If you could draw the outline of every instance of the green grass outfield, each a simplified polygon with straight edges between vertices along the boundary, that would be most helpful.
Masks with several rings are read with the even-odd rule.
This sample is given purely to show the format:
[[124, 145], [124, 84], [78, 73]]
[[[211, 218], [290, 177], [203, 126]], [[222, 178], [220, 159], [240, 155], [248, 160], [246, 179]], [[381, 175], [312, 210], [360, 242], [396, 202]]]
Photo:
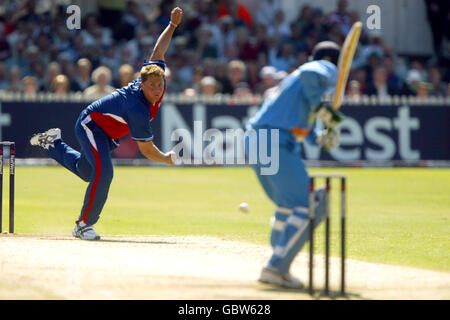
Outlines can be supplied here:
[[[160, 235], [208, 235], [230, 240], [235, 240], [267, 245], [270, 231], [269, 223], [274, 207], [265, 195], [252, 170], [248, 168], [196, 168], [116, 167], [109, 198], [96, 229], [99, 234]], [[343, 173], [348, 176], [348, 207], [347, 252], [348, 257], [360, 260], [446, 271], [450, 271], [450, 169], [362, 169], [334, 168], [330, 169], [311, 169], [310, 172]], [[68, 171], [60, 167], [18, 167], [16, 171], [16, 232], [36, 234], [70, 234], [80, 210], [86, 184]], [[332, 254], [339, 256], [339, 194], [332, 192]], [[323, 224], [316, 232], [316, 252], [323, 252]], [[237, 209], [240, 202], [247, 202], [251, 208], [250, 214], [240, 214]], [[3, 220], [5, 230], [7, 223], [7, 216]], [[8, 215], [4, 205], [4, 216]], [[339, 185], [334, 184], [335, 191]]]

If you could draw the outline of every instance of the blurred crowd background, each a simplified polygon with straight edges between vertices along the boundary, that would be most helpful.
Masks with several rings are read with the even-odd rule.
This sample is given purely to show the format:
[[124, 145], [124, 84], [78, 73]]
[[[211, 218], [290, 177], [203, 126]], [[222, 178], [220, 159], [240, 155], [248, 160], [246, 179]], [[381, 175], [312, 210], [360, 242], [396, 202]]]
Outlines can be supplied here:
[[[257, 10], [250, 10], [237, 0], [131, 1], [120, 0], [98, 1], [97, 11], [82, 14], [80, 30], [69, 30], [66, 25], [68, 0], [36, 0], [8, 1], [0, 0], [0, 90], [34, 95], [38, 92], [52, 92], [58, 95], [64, 95], [69, 92], [82, 92], [93, 99], [103, 96], [135, 79], [144, 59], [148, 59], [157, 38], [169, 22], [171, 9], [178, 5], [184, 10], [183, 22], [177, 29], [166, 56], [168, 92], [193, 96], [197, 95], [232, 94], [239, 96], [266, 95], [289, 73], [307, 61], [315, 44], [324, 40], [333, 40], [341, 45], [352, 24], [360, 19], [359, 12], [351, 8], [347, 0], [335, 0], [335, 7], [326, 12], [307, 3], [299, 5], [297, 17], [293, 22], [288, 23], [278, 0], [259, 0]], [[348, 96], [374, 95], [380, 98], [390, 95], [407, 95], [421, 97], [450, 95], [449, 46], [449, 1], [424, 0], [432, 33], [435, 53], [429, 57], [398, 56], [383, 40], [382, 32], [363, 30], [347, 90]]]

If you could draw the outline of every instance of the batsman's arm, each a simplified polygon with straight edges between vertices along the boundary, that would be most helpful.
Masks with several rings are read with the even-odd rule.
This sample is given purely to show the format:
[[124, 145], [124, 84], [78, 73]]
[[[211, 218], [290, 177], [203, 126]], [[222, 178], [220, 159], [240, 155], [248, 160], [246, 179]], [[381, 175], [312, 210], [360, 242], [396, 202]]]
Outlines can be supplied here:
[[164, 57], [169, 45], [172, 38], [174, 32], [179, 23], [181, 23], [183, 12], [181, 8], [177, 7], [172, 10], [171, 15], [171, 19], [170, 23], [161, 34], [158, 39], [156, 43], [150, 58], [151, 61], [160, 60], [165, 60]]
[[317, 141], [317, 137], [320, 135], [320, 131], [317, 127], [316, 122], [315, 120], [314, 122], [309, 133], [305, 139], [305, 140], [309, 145], [316, 146], [318, 145]]
[[138, 146], [140, 151], [144, 156], [153, 161], [165, 163], [169, 165], [173, 165], [174, 164], [173, 159], [171, 154], [175, 152], [172, 151], [165, 153], [161, 151], [156, 147], [152, 141], [143, 142], [139, 141], [137, 141]]
[[327, 83], [326, 76], [320, 73], [315, 70], [303, 70], [300, 75], [300, 80], [302, 87], [304, 95], [309, 105], [314, 106], [320, 103], [321, 98], [323, 94], [327, 88]]

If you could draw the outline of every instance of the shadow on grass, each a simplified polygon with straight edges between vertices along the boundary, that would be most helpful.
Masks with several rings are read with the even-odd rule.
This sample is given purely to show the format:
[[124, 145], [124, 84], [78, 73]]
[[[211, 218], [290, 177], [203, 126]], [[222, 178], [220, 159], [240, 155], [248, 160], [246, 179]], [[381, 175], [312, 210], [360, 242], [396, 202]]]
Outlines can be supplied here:
[[166, 245], [179, 244], [175, 241], [168, 241], [154, 240], [150, 239], [146, 240], [141, 237], [135, 240], [125, 237], [127, 236], [120, 237], [113, 239], [107, 236], [98, 240], [82, 240], [78, 238], [72, 236], [66, 235], [47, 235], [25, 234], [13, 234], [5, 233], [0, 235], [0, 237], [9, 238], [11, 239], [16, 238], [30, 238], [30, 239], [51, 241], [55, 240], [58, 241], [82, 241], [96, 243], [122, 243], [141, 244], [162, 245]]
[[149, 241], [143, 240], [139, 240], [121, 239], [101, 239], [96, 241], [101, 243], [105, 242], [116, 243], [125, 243], [144, 244], [153, 244], [151, 245], [160, 244], [169, 244], [173, 245], [174, 244], [179, 244], [176, 242], [163, 241], [147, 240]]
[[311, 296], [307, 287], [300, 289], [294, 289], [277, 287], [268, 285], [268, 286], [262, 289], [262, 291], [278, 293], [297, 293], [307, 295], [316, 300], [324, 299], [337, 300], [349, 300], [353, 299], [366, 300], [371, 300], [368, 298], [363, 298], [360, 294], [356, 293], [352, 293], [346, 292], [344, 297], [337, 291], [330, 291], [328, 295], [323, 291], [317, 291]]

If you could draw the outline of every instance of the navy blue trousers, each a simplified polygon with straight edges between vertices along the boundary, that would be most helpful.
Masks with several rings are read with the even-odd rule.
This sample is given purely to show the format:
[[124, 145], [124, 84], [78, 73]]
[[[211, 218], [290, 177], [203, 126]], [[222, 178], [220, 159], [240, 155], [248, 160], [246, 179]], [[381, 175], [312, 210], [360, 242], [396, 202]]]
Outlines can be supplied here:
[[88, 225], [93, 225], [98, 221], [102, 210], [107, 199], [109, 190], [113, 177], [113, 167], [111, 159], [111, 153], [114, 148], [114, 142], [101, 128], [94, 123], [90, 116], [83, 111], [75, 124], [75, 134], [81, 146], [81, 151], [79, 152], [67, 145], [64, 141], [60, 140], [56, 141], [54, 147], [50, 147], [48, 153], [50, 157], [85, 181], [89, 183], [85, 194], [84, 201], [81, 212], [75, 223], [83, 222]]

